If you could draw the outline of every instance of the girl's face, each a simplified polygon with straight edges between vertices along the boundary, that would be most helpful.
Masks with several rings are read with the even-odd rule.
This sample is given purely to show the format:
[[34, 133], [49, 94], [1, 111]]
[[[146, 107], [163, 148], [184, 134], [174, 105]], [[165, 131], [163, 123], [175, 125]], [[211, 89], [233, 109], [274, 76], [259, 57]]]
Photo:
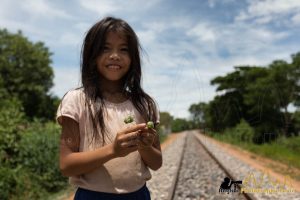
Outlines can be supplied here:
[[130, 67], [131, 61], [128, 49], [128, 43], [125, 37], [115, 32], [108, 32], [106, 38], [106, 39], [102, 53], [97, 57], [96, 61], [98, 72], [100, 73], [101, 77], [109, 81], [117, 81], [121, 80], [128, 71]]

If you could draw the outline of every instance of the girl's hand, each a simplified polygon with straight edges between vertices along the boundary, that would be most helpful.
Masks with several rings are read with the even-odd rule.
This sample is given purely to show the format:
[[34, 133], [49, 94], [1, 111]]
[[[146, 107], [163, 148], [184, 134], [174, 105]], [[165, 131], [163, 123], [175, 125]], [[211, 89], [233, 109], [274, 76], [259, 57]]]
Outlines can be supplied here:
[[117, 157], [123, 157], [127, 155], [132, 152], [136, 151], [138, 148], [139, 139], [142, 129], [145, 129], [146, 125], [147, 124], [139, 124], [128, 127], [117, 133], [117, 135], [113, 143], [113, 154]]
[[157, 133], [155, 129], [146, 127], [145, 130], [144, 128], [140, 134], [140, 137], [138, 145], [139, 149], [147, 148], [152, 146], [156, 136], [157, 136]]

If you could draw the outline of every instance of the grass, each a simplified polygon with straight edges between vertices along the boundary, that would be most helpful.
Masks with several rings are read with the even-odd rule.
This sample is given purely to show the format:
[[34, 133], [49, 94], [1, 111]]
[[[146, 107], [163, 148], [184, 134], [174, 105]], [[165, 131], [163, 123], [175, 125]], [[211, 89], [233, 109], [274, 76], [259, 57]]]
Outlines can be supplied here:
[[300, 172], [299, 174], [300, 166], [300, 136], [296, 137], [284, 138], [286, 137], [281, 137], [274, 141], [270, 143], [260, 144], [262, 145], [255, 144], [251, 142], [243, 142], [233, 137], [234, 133], [225, 132], [227, 133], [221, 135], [219, 134], [209, 134], [214, 138], [218, 140], [232, 144], [238, 146], [243, 149], [247, 150], [256, 154], [272, 160], [277, 161], [286, 165], [287, 167], [283, 169], [279, 166], [268, 166], [277, 171], [284, 174], [289, 175], [293, 177], [298, 180], [300, 180]]

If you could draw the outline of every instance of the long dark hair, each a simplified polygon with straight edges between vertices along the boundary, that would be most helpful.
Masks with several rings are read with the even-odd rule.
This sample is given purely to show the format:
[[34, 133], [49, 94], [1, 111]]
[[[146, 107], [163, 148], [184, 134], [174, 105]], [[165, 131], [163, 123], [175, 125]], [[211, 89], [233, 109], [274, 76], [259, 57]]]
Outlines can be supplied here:
[[[141, 66], [140, 53], [141, 47], [137, 36], [131, 27], [122, 19], [111, 17], [106, 17], [92, 26], [87, 33], [82, 46], [81, 55], [81, 77], [83, 90], [87, 98], [85, 104], [89, 111], [93, 126], [93, 140], [98, 142], [99, 136], [98, 126], [100, 129], [103, 145], [105, 142], [105, 138], [106, 128], [104, 122], [104, 117], [105, 107], [99, 84], [100, 77], [97, 68], [96, 59], [103, 51], [107, 33], [112, 32], [120, 33], [126, 37], [128, 44], [128, 49], [131, 61], [130, 68], [123, 80], [123, 92], [128, 93], [133, 104], [146, 122], [152, 120], [150, 121], [156, 122], [157, 118], [156, 114], [157, 110], [155, 102], [149, 95], [145, 93], [141, 87]], [[96, 110], [95, 101], [100, 98], [100, 106], [98, 106]], [[96, 111], [93, 115], [91, 108], [92, 105]]]

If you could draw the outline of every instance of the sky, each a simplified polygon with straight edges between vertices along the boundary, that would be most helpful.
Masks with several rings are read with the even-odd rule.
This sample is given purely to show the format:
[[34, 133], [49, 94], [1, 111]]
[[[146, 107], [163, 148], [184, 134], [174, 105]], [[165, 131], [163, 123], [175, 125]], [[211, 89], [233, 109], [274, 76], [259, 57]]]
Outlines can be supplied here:
[[275, 60], [280, 59], [290, 62], [291, 55], [300, 51], [300, 1], [296, 0], [156, 0], [147, 1], [137, 0], [74, 0], [70, 1], [56, 0], [0, 0], [0, 28], [4, 28], [13, 33], [19, 30], [32, 42], [42, 41], [52, 53], [52, 65], [54, 73], [54, 86], [51, 90], [52, 94], [62, 97], [69, 90], [80, 86], [80, 54], [83, 38], [90, 27], [99, 20], [106, 16], [112, 16], [124, 19], [130, 24], [138, 36], [143, 49], [142, 64], [143, 75], [142, 80], [142, 88], [158, 102], [160, 111], [168, 112], [175, 117], [186, 118], [190, 116], [188, 110], [191, 104], [210, 101], [217, 95], [216, 86], [210, 85], [210, 80], [218, 76], [223, 76], [234, 70], [234, 66], [250, 65], [266, 66]]

